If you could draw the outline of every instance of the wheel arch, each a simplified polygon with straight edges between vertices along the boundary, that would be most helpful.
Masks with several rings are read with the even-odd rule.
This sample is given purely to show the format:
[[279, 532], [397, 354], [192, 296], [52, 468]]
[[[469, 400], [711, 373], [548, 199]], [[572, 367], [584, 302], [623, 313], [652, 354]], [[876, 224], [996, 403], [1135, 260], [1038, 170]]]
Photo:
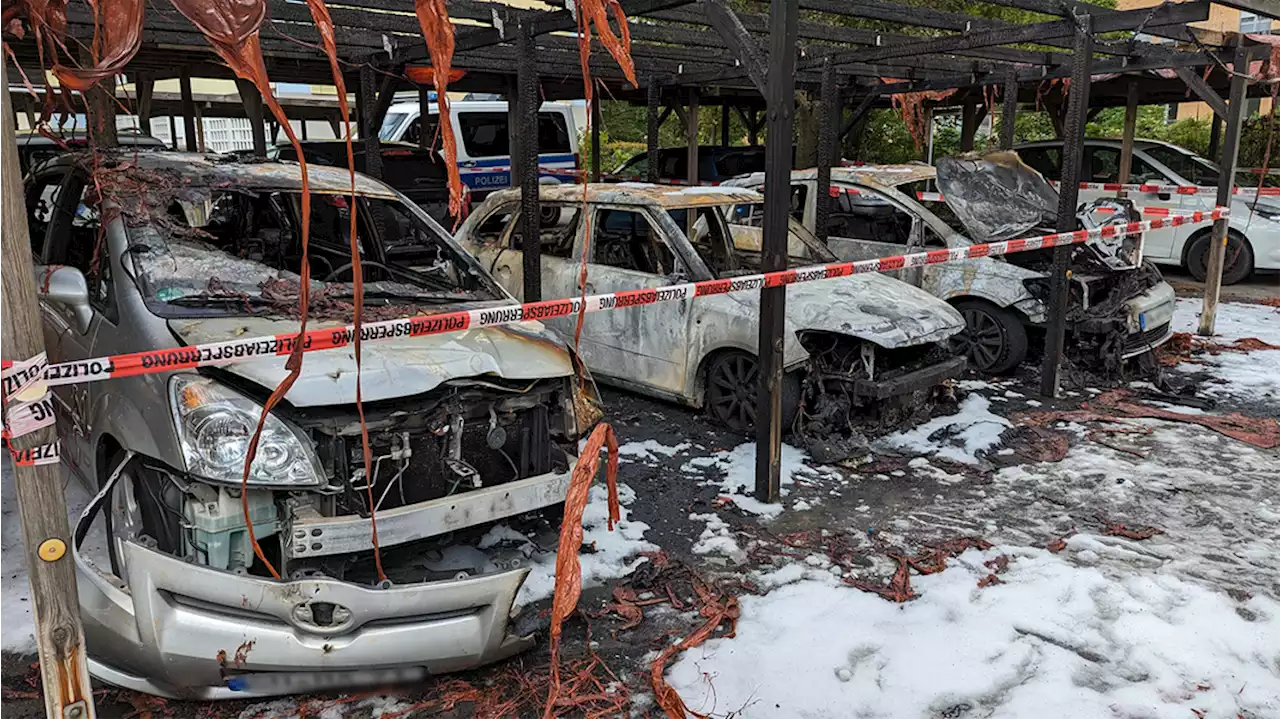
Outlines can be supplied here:
[[[1213, 228], [1213, 224], [1207, 226], [1199, 229], [1189, 235], [1183, 245], [1180, 258], [1180, 266], [1185, 270], [1189, 270], [1188, 263], [1188, 259], [1192, 246], [1201, 238], [1212, 234]], [[1252, 243], [1244, 233], [1234, 227], [1228, 226], [1228, 236], [1233, 236], [1240, 239], [1253, 252]]]

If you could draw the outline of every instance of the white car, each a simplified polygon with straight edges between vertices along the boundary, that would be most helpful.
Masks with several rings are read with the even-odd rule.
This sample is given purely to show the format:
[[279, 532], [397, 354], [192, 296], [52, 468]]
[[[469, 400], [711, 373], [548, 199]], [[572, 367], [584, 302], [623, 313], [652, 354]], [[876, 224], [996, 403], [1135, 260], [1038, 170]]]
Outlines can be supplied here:
[[[862, 419], [874, 429], [907, 421], [927, 410], [934, 388], [965, 370], [966, 361], [950, 352], [947, 341], [965, 326], [959, 312], [922, 290], [881, 274], [861, 274], [787, 286], [785, 342], [784, 427], [795, 417], [797, 434], [812, 436], [826, 422], [845, 428]], [[546, 299], [579, 296], [580, 258], [587, 252], [585, 293], [598, 294], [744, 276], [759, 272], [760, 229], [728, 225], [723, 213], [734, 206], [759, 207], [763, 198], [752, 190], [706, 187], [678, 188], [641, 183], [587, 184], [589, 200], [584, 206], [582, 186], [542, 186], [541, 205], [559, 208], [564, 220], [541, 232], [542, 289]], [[755, 425], [758, 376], [759, 292], [742, 291], [585, 314], [579, 350], [587, 366], [599, 380], [696, 407], [703, 407], [724, 427], [747, 432]], [[459, 243], [472, 250], [508, 291], [521, 296], [523, 279], [518, 190], [493, 193], [459, 228]], [[836, 259], [799, 224], [791, 223], [792, 267], [832, 262]], [[572, 339], [577, 318], [572, 316], [547, 322]]]
[[[1223, 284], [1233, 284], [1247, 279], [1255, 269], [1280, 271], [1280, 197], [1241, 193], [1232, 199], [1228, 248], [1223, 274]], [[1215, 163], [1175, 145], [1158, 141], [1138, 139], [1134, 143], [1130, 183], [1216, 187], [1221, 172]], [[1205, 280], [1211, 233], [1210, 224], [1161, 229], [1147, 233], [1143, 247], [1144, 256], [1157, 264], [1183, 266], [1198, 280]], [[1115, 183], [1119, 181], [1120, 141], [1091, 138], [1085, 141], [1080, 182]], [[1217, 195], [1211, 190], [1192, 194], [1151, 193], [1131, 194], [1131, 199], [1141, 206], [1166, 207], [1188, 213], [1197, 210], [1212, 210]], [[1015, 148], [1023, 160], [1051, 181], [1060, 179], [1061, 141], [1026, 143]], [[1114, 192], [1082, 188], [1079, 202], [1088, 202], [1101, 197], [1115, 196]], [[1258, 176], [1238, 173], [1237, 187], [1257, 187]]]
[[[833, 205], [828, 221], [828, 249], [842, 260], [861, 260], [935, 248], [967, 247], [977, 241], [1007, 240], [1037, 226], [1041, 209], [1051, 198], [1035, 194], [1054, 191], [1026, 167], [1006, 163], [1013, 176], [1026, 184], [1022, 192], [1038, 201], [1015, 208], [1013, 192], [996, 192], [998, 200], [983, 208], [987, 217], [970, 217], [971, 231], [946, 203], [919, 201], [915, 193], [937, 177], [935, 168], [923, 164], [832, 168]], [[1048, 321], [1048, 280], [1044, 270], [1050, 257], [1047, 249], [998, 257], [983, 257], [899, 271], [898, 275], [953, 305], [964, 314], [967, 327], [960, 339], [973, 367], [993, 375], [1011, 370], [1027, 357], [1033, 333]], [[1077, 254], [1072, 284], [1072, 304], [1069, 317], [1074, 350], [1112, 367], [1161, 344], [1171, 338], [1175, 293], [1150, 264], [1130, 270], [1114, 270], [1107, 261], [1123, 266], [1113, 258]], [[816, 169], [793, 171], [791, 205], [794, 217], [812, 230], [816, 225]], [[757, 173], [727, 181], [726, 186], [763, 188], [764, 174]], [[729, 221], [758, 226], [759, 218], [737, 207]]]

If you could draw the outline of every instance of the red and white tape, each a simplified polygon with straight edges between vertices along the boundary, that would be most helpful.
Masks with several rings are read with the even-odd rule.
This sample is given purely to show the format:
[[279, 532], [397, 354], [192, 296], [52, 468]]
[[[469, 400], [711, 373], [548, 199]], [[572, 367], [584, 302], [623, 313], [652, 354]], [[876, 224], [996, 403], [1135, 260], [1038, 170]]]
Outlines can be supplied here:
[[[1081, 182], [1078, 189], [1097, 190], [1116, 192], [1122, 191], [1151, 194], [1169, 194], [1184, 195], [1217, 194], [1217, 187], [1188, 185], [1133, 184]], [[1233, 194], [1241, 195], [1280, 196], [1280, 187], [1238, 187], [1233, 187]], [[1052, 182], [1053, 186], [1059, 186], [1059, 182]]]
[[4, 360], [0, 367], [0, 379], [3, 385], [4, 422], [0, 430], [0, 435], [8, 446], [14, 463], [20, 466], [58, 463], [60, 441], [20, 450], [13, 448], [8, 441], [54, 424], [56, 420], [53, 407], [53, 399], [45, 377], [48, 371], [47, 356], [42, 352], [34, 357], [20, 361]]
[[[362, 342], [439, 334], [569, 316], [580, 312], [603, 312], [638, 306], [847, 276], [860, 273], [888, 271], [1019, 252], [1138, 234], [1161, 227], [1212, 221], [1228, 215], [1224, 207], [1208, 212], [1200, 212], [1084, 230], [850, 262], [841, 262], [721, 280], [715, 280], [536, 302], [513, 306], [452, 312], [366, 323], [360, 329]], [[355, 340], [354, 326], [310, 330], [304, 335], [286, 334], [156, 350], [67, 362], [49, 366], [45, 378], [53, 386], [201, 367], [232, 364], [266, 356], [286, 356], [300, 343], [304, 353], [346, 347]]]

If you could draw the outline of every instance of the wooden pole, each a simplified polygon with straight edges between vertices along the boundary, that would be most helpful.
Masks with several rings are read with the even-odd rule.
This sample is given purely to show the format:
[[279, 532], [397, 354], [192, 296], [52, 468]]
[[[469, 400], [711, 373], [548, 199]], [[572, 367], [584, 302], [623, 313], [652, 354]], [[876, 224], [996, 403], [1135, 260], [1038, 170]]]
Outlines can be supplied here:
[[193, 97], [189, 68], [185, 65], [180, 68], [180, 93], [184, 124], [186, 152], [196, 152], [198, 147], [197, 142], [196, 115], [197, 111]]
[[[1093, 47], [1092, 16], [1076, 17], [1078, 25], [1075, 37], [1067, 115], [1063, 124], [1065, 133], [1056, 229], [1060, 232], [1074, 231], [1077, 226], [1076, 213], [1086, 118], [1089, 102]], [[1070, 261], [1076, 247], [1071, 245], [1054, 247], [1052, 265], [1049, 272], [1050, 296], [1040, 388], [1041, 395], [1052, 398], [1057, 396], [1059, 385], [1059, 373], [1065, 341], [1066, 319], [1069, 308]]]
[[521, 225], [523, 265], [523, 290], [525, 303], [542, 300], [541, 273], [541, 215], [539, 177], [540, 163], [538, 134], [536, 130], [540, 105], [539, 81], [536, 72], [536, 46], [532, 29], [522, 23], [518, 30], [517, 46], [520, 59], [517, 76], [520, 127], [525, 129], [520, 138], [519, 185], [521, 189]]
[[[686, 178], [689, 185], [696, 185], [699, 181], [699, 96], [696, 88], [689, 88], [688, 93], [688, 105], [685, 117], [686, 127], [687, 153], [687, 163], [688, 167]], [[695, 213], [690, 212], [688, 215], [692, 221]]]
[[197, 103], [194, 108], [196, 131], [197, 151], [201, 153], [206, 152], [206, 140], [204, 131], [202, 111]]
[[[770, 4], [770, 46], [766, 98], [769, 142], [765, 146], [765, 181], [761, 263], [761, 272], [782, 271], [787, 268], [790, 207], [790, 184], [795, 107], [795, 71], [799, 0], [776, 0]], [[757, 442], [755, 496], [762, 502], [775, 503], [780, 500], [782, 409], [783, 357], [785, 324], [786, 290], [786, 285], [761, 289], [758, 351], [760, 362], [760, 384], [757, 397]]]
[[659, 145], [659, 135], [662, 121], [660, 113], [661, 95], [661, 86], [652, 79], [647, 89], [647, 132], [646, 136], [647, 150], [647, 181], [655, 183], [658, 179], [660, 150]]
[[418, 92], [419, 114], [419, 147], [423, 149], [430, 149], [434, 140], [434, 133], [428, 131], [428, 121], [430, 117], [430, 88], [425, 84], [420, 84], [417, 86]]
[[169, 123], [170, 139], [171, 150], [178, 151], [178, 138], [176, 130], [176, 119], [173, 115], [169, 115], [168, 119]]
[[[265, 158], [267, 153], [267, 142], [264, 124], [264, 116], [263, 99], [256, 86], [253, 82], [238, 77], [235, 82], [250, 125], [254, 155], [260, 158]], [[272, 141], [275, 141], [274, 131]]]
[[1119, 168], [1119, 183], [1124, 184], [1129, 183], [1131, 175], [1133, 146], [1135, 137], [1138, 108], [1139, 89], [1137, 79], [1131, 77], [1127, 84], [1126, 107], [1123, 128], [1121, 154]]
[[962, 105], [962, 118], [960, 151], [965, 152], [971, 152], [974, 148], [974, 142], [979, 123], [978, 102], [971, 98]]
[[818, 141], [817, 152], [815, 210], [815, 235], [824, 242], [829, 238], [829, 221], [832, 199], [830, 194], [832, 166], [836, 164], [837, 125], [842, 111], [840, 92], [836, 79], [834, 66], [829, 62], [824, 64], [820, 88], [820, 115], [818, 119]]
[[[31, 590], [31, 603], [47, 718], [54, 719], [92, 719], [95, 715], [80, 617], [71, 536], [64, 493], [63, 469], [57, 464], [29, 466], [14, 464], [13, 477]], [[31, 252], [7, 74], [7, 59], [0, 58], [0, 80], [4, 102], [2, 139], [3, 209], [0, 236], [0, 265], [4, 270], [2, 296], [4, 321], [0, 323], [0, 355], [7, 361], [24, 361], [41, 355], [45, 350], [31, 259]], [[49, 426], [8, 440], [11, 450], [21, 452], [56, 442], [57, 427]], [[38, 388], [19, 396], [30, 400], [42, 394]]]
[[721, 103], [720, 132], [721, 146], [726, 148], [730, 146], [731, 142], [730, 135], [730, 107], [727, 101]]
[[1221, 146], [1221, 139], [1223, 122], [1223, 118], [1215, 113], [1212, 119], [1208, 151], [1208, 157], [1215, 161], [1220, 161], [1219, 153]]
[[1015, 127], [1018, 93], [1019, 86], [1015, 70], [1010, 70], [1006, 77], [1003, 91], [1001, 119], [1000, 148], [1006, 150], [1012, 149], [1015, 137]]
[[[116, 122], [116, 101], [114, 95], [116, 75], [92, 84], [83, 94], [88, 124], [88, 134], [96, 150], [118, 147], [118, 134]], [[88, 46], [82, 46], [80, 54], [81, 62], [87, 67], [92, 66], [93, 59]]]
[[602, 125], [599, 87], [592, 94], [592, 99], [590, 109], [591, 115], [590, 119], [591, 127], [591, 172], [590, 176], [592, 182], [601, 182], [600, 136], [601, 123]]
[[519, 150], [521, 136], [520, 132], [521, 122], [519, 99], [519, 88], [518, 77], [509, 77], [508, 81], [507, 96], [508, 113], [509, 167], [510, 165], [509, 187], [518, 187], [520, 175], [519, 163], [521, 154]]
[[358, 96], [358, 114], [361, 120], [359, 130], [360, 138], [365, 150], [365, 174], [378, 179], [382, 179], [382, 160], [379, 133], [380, 124], [376, 117], [378, 101], [374, 70], [369, 64], [362, 64], [359, 69]]
[[[1231, 202], [1238, 159], [1239, 143], [1246, 100], [1247, 78], [1242, 71], [1232, 75], [1228, 103], [1228, 115], [1225, 121], [1225, 133], [1221, 151], [1220, 174], [1216, 197], [1216, 206], [1227, 207]], [[1213, 336], [1227, 247], [1229, 221], [1224, 218], [1214, 222], [1198, 332], [1202, 336]], [[1237, 47], [1233, 63], [1233, 68], [1247, 68], [1251, 54], [1242, 36]]]
[[151, 126], [155, 77], [150, 73], [139, 73], [135, 81], [137, 113], [140, 130], [147, 135], [151, 134]]

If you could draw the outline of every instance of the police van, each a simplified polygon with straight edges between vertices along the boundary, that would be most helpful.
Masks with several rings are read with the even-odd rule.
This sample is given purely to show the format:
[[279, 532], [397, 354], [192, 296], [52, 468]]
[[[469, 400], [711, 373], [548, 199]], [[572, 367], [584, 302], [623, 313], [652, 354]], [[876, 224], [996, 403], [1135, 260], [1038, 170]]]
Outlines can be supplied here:
[[[457, 160], [462, 179], [477, 202], [491, 192], [512, 186], [507, 101], [457, 100], [450, 103], [457, 148]], [[573, 103], [547, 102], [539, 110], [537, 128], [538, 136], [540, 180], [543, 184], [573, 183], [573, 172], [579, 169], [578, 134]], [[429, 120], [423, 124], [418, 101], [391, 104], [380, 130], [380, 140], [418, 144], [423, 131], [433, 138], [437, 131], [437, 107], [433, 99], [429, 106]]]

